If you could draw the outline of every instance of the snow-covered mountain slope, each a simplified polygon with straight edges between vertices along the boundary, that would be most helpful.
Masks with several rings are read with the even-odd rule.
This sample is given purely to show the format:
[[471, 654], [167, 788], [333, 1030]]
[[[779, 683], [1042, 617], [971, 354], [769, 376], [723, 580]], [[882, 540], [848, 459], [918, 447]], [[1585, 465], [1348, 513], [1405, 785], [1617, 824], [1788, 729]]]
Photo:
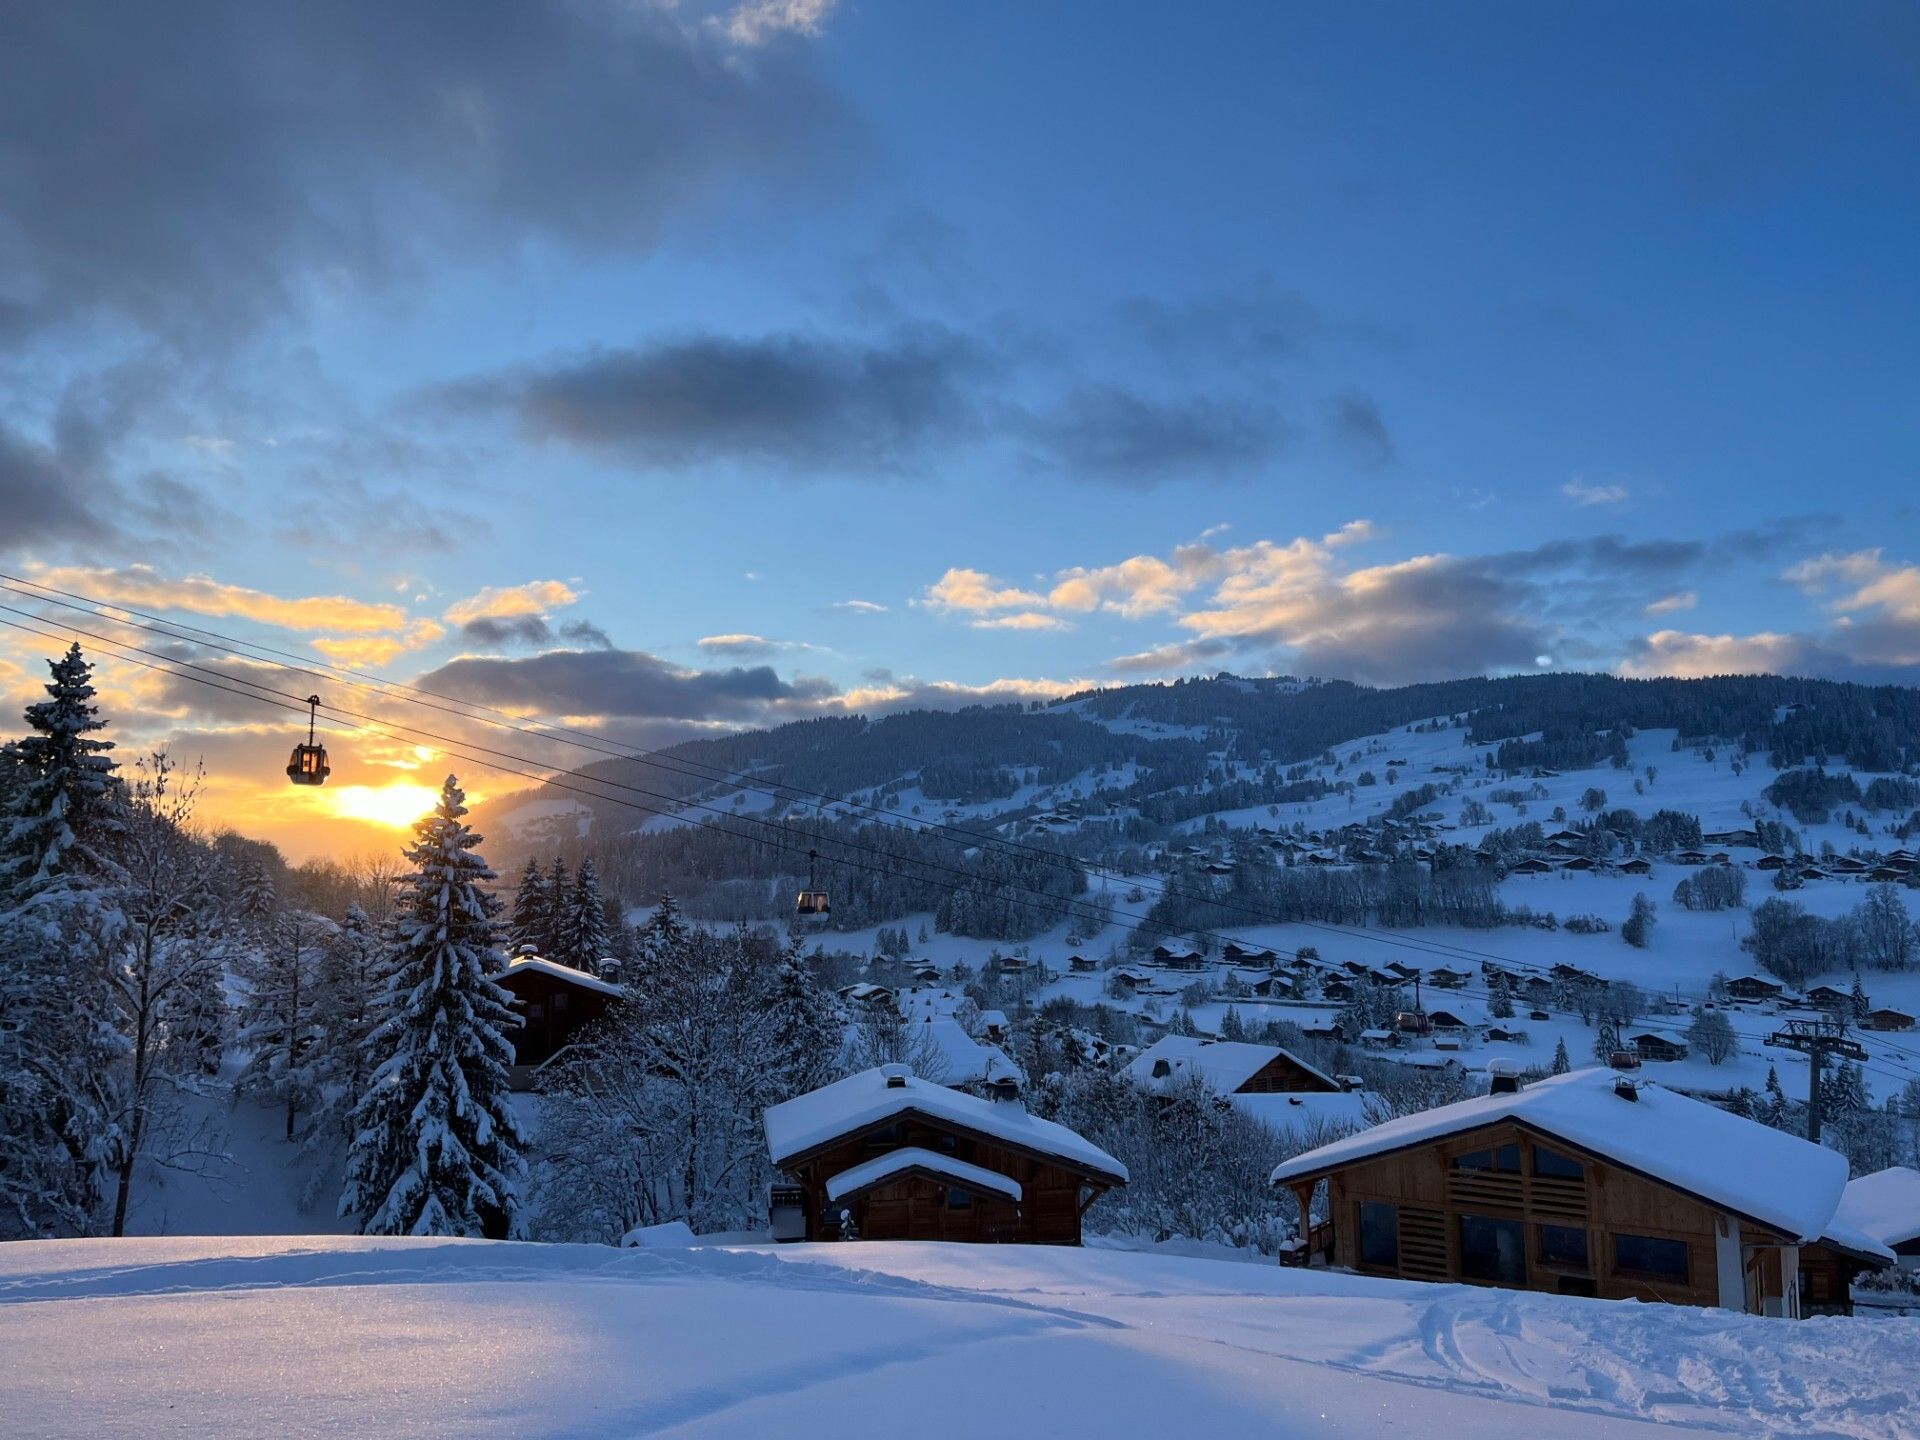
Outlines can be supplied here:
[[1383, 1281], [1156, 1254], [1046, 1248], [876, 1244], [632, 1251], [472, 1242], [309, 1239], [30, 1242], [0, 1248], [0, 1400], [10, 1435], [89, 1436], [178, 1433], [430, 1436], [1077, 1436], [1344, 1437], [1473, 1435], [1488, 1440], [1613, 1440], [1679, 1434], [1914, 1440], [1920, 1417], [1909, 1377], [1920, 1360], [1920, 1320], [1768, 1320], [1716, 1312]]

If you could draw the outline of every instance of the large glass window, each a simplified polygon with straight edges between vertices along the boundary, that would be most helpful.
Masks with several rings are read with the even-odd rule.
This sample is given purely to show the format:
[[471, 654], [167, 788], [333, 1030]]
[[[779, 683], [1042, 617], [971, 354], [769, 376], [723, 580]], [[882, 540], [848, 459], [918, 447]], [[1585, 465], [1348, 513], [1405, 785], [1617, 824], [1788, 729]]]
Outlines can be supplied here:
[[1538, 1176], [1578, 1180], [1584, 1177], [1584, 1169], [1582, 1163], [1541, 1146], [1535, 1145], [1533, 1149], [1534, 1174]]
[[1588, 1268], [1588, 1235], [1584, 1228], [1552, 1225], [1542, 1225], [1539, 1232], [1539, 1256], [1544, 1263], [1584, 1270]]
[[1463, 1214], [1459, 1222], [1462, 1275], [1466, 1278], [1517, 1286], [1526, 1284], [1526, 1264], [1524, 1230], [1522, 1222]]
[[1464, 1153], [1454, 1158], [1453, 1165], [1456, 1169], [1518, 1174], [1521, 1168], [1520, 1151], [1518, 1144], [1508, 1144], [1484, 1150]]
[[1615, 1265], [1617, 1269], [1653, 1278], [1685, 1283], [1689, 1275], [1689, 1247], [1686, 1241], [1616, 1233], [1613, 1238]]
[[1358, 1204], [1359, 1222], [1359, 1256], [1361, 1263], [1388, 1269], [1398, 1269], [1398, 1212], [1394, 1205], [1372, 1202], [1362, 1202]]
[[973, 1205], [973, 1195], [968, 1191], [959, 1187], [948, 1187], [946, 1191], [946, 1208], [953, 1210], [971, 1209]]

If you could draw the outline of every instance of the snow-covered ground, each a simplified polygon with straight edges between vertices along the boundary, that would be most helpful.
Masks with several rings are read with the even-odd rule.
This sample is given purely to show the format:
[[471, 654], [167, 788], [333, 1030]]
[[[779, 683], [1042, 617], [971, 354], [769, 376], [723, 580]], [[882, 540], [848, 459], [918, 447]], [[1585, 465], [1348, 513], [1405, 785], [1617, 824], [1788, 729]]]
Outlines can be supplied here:
[[1678, 1434], [1905, 1440], [1920, 1436], [1920, 1403], [1910, 1379], [1920, 1361], [1920, 1319], [1774, 1321], [1719, 1312], [1382, 1281], [1155, 1253], [896, 1244], [650, 1250], [310, 1237], [41, 1242], [0, 1246], [0, 1404], [9, 1436], [232, 1434], [434, 1436], [940, 1436], [1475, 1437], [1479, 1440], [1608, 1440]]

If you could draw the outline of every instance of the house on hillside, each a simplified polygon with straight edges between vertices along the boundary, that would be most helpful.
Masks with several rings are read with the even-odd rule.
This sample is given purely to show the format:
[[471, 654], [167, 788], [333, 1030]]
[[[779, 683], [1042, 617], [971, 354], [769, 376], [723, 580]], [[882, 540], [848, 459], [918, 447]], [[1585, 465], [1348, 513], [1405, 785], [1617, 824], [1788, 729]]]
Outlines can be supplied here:
[[1607, 1298], [1702, 1305], [1791, 1317], [1848, 1307], [1848, 1286], [1856, 1272], [1893, 1263], [1893, 1251], [1838, 1215], [1848, 1166], [1840, 1154], [1656, 1085], [1590, 1068], [1526, 1084], [1513, 1073], [1497, 1074], [1493, 1093], [1390, 1121], [1288, 1160], [1272, 1173], [1309, 1215], [1316, 1187], [1327, 1185], [1327, 1220], [1315, 1226], [1289, 1259], [1405, 1279], [1478, 1284]]
[[507, 1037], [514, 1050], [514, 1062], [509, 1073], [513, 1089], [529, 1089], [536, 1072], [569, 1044], [582, 1027], [601, 1016], [624, 996], [621, 987], [612, 977], [604, 978], [536, 955], [524, 954], [514, 957], [505, 971], [493, 978], [513, 998], [513, 1007], [524, 1023]]
[[1849, 1181], [1838, 1209], [1841, 1219], [1892, 1250], [1903, 1268], [1920, 1270], [1920, 1171], [1907, 1167], [1893, 1167]]
[[1162, 1085], [1186, 1075], [1199, 1075], [1222, 1095], [1305, 1091], [1340, 1092], [1340, 1082], [1303, 1059], [1278, 1046], [1167, 1035], [1139, 1054], [1124, 1072], [1137, 1083]]
[[897, 993], [891, 988], [870, 982], [858, 982], [841, 988], [837, 992], [838, 996], [849, 1009], [857, 1012], [880, 1013], [896, 1010], [898, 1005]]
[[1118, 994], [1130, 996], [1148, 988], [1153, 984], [1154, 978], [1151, 973], [1137, 967], [1123, 966], [1111, 972], [1110, 983]]
[[1636, 856], [1621, 863], [1619, 867], [1621, 873], [1641, 877], [1648, 876], [1653, 873], [1653, 864], [1644, 857]]
[[1777, 854], [1766, 854], [1759, 857], [1754, 863], [1754, 868], [1761, 871], [1775, 871], [1785, 868], [1790, 862], [1787, 857]]
[[1727, 993], [1731, 999], [1751, 1003], [1758, 1003], [1774, 999], [1781, 995], [1785, 987], [1781, 983], [1753, 975], [1743, 975], [1727, 982]]
[[1026, 1075], [999, 1046], [977, 1040], [953, 1017], [928, 1013], [917, 1028], [925, 1036], [924, 1045], [930, 1057], [938, 1056], [924, 1076], [948, 1087], [984, 1094], [1018, 1093], [1026, 1084]]
[[1877, 1007], [1858, 1020], [1859, 1029], [1877, 1031], [1907, 1031], [1915, 1028], [1916, 1016], [1890, 1007]]
[[1546, 860], [1530, 857], [1517, 862], [1510, 867], [1507, 873], [1511, 875], [1538, 875], [1551, 873], [1555, 867]]
[[1077, 953], [1069, 956], [1069, 969], [1071, 973], [1095, 973], [1098, 969], [1098, 961], [1093, 957]]
[[1032, 1116], [1017, 1099], [984, 1099], [916, 1078], [903, 1066], [889, 1065], [863, 1071], [764, 1111], [764, 1127], [772, 1163], [799, 1193], [804, 1238], [1079, 1244], [1084, 1211], [1101, 1195], [1128, 1182], [1124, 1164], [1066, 1127]]
[[1471, 972], [1446, 966], [1439, 966], [1427, 973], [1426, 980], [1433, 986], [1444, 989], [1462, 989], [1472, 977]]
[[1222, 956], [1228, 963], [1249, 966], [1270, 966], [1278, 961], [1275, 953], [1268, 948], [1254, 945], [1243, 945], [1235, 941], [1229, 941], [1222, 947]]
[[1671, 1030], [1648, 1028], [1634, 1031], [1622, 1037], [1624, 1043], [1633, 1047], [1643, 1062], [1670, 1062], [1684, 1060], [1688, 1053], [1688, 1045], [1684, 1037]]

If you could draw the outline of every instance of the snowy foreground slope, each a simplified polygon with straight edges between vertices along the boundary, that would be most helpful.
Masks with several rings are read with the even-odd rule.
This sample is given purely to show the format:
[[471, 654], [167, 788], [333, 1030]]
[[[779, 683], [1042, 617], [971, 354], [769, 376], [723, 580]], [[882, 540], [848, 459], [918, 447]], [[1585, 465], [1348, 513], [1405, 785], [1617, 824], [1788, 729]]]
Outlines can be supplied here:
[[1920, 1320], [1774, 1322], [1715, 1312], [1370, 1280], [1219, 1261], [1111, 1251], [883, 1244], [629, 1251], [587, 1247], [304, 1237], [45, 1242], [0, 1246], [0, 1429], [13, 1436], [157, 1434], [1059, 1436], [1472, 1436], [1480, 1440], [1693, 1435], [1920, 1438]]

